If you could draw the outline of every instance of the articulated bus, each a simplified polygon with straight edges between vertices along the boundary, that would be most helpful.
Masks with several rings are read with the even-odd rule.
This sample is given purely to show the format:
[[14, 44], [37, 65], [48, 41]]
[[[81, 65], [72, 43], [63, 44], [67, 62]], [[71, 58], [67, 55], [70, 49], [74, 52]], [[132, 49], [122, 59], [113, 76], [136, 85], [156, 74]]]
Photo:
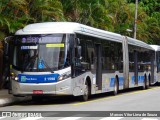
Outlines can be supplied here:
[[69, 22], [47, 22], [43, 23], [36, 23], [28, 25], [22, 29], [18, 30], [13, 37], [9, 40], [9, 44], [10, 71], [10, 89], [13, 95], [18, 96], [32, 96], [33, 100], [39, 100], [38, 98], [42, 96], [59, 96], [66, 95], [79, 96], [80, 99], [84, 101], [88, 100], [89, 95], [113, 91], [116, 96], [119, 90], [131, 88], [140, 86], [144, 89], [148, 88], [150, 83], [151, 84], [155, 83], [154, 74], [154, 60], [155, 56], [154, 49], [147, 44], [141, 41], [114, 33], [98, 29], [77, 23]]
[[154, 64], [156, 65], [154, 69], [155, 73], [154, 71], [155, 78], [154, 76], [156, 82], [157, 81], [159, 84], [160, 82], [160, 46], [158, 45], [150, 45], [155, 51], [155, 60]]

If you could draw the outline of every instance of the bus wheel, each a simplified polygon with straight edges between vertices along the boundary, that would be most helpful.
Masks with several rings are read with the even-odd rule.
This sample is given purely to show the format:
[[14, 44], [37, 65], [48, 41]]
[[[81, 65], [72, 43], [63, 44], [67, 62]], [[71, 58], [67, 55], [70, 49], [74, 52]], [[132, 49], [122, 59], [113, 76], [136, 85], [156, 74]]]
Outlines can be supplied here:
[[114, 88], [113, 94], [116, 95], [118, 94], [118, 82], [117, 77], [116, 79], [115, 77]]
[[146, 76], [146, 81], [147, 79], [146, 83], [146, 87], [148, 90], [149, 86], [149, 78], [148, 80]]
[[144, 79], [144, 80], [142, 88], [143, 90], [146, 89], [147, 89], [147, 78], [145, 74]]
[[149, 82], [149, 86], [151, 86], [151, 75], [149, 74], [148, 78]]
[[89, 89], [88, 82], [86, 80], [84, 91], [84, 93], [81, 97], [80, 95], [80, 100], [83, 101], [87, 101], [89, 97]]

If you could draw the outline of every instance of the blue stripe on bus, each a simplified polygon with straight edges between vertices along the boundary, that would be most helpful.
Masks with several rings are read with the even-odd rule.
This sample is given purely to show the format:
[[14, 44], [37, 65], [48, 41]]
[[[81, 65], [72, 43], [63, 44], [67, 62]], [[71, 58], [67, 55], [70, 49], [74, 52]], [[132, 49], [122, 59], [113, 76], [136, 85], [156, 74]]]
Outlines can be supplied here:
[[131, 77], [132, 83], [133, 84], [135, 84], [135, 76], [133, 76]]
[[138, 76], [138, 83], [143, 83], [144, 81], [144, 76]]
[[[123, 77], [119, 77], [119, 86], [123, 86], [124, 77], [123, 79]], [[110, 87], [113, 87], [114, 85], [115, 78], [111, 78], [110, 81]]]
[[[138, 76], [138, 83], [143, 83], [144, 81], [144, 76]], [[119, 86], [123, 86], [124, 78], [123, 77], [119, 77]], [[115, 78], [111, 78], [110, 81], [110, 87], [114, 87], [114, 84]], [[131, 78], [132, 84], [135, 84], [135, 76], [132, 76]]]
[[52, 74], [38, 75], [31, 75], [23, 74], [19, 74], [18, 77], [19, 78], [18, 82], [23, 83], [50, 83], [57, 82], [59, 74]]
[[[144, 81], [144, 76], [138, 76], [138, 83], [143, 83]], [[135, 82], [135, 76], [132, 76], [132, 84], [136, 83]]]
[[113, 87], [114, 85], [115, 78], [111, 78], [110, 81], [110, 87]]

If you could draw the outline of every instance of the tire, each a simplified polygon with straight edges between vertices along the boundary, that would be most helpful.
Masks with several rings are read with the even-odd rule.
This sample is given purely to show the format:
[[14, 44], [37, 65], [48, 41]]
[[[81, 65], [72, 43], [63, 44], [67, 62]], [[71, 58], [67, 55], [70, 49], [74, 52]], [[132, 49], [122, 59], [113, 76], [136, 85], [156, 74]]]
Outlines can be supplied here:
[[146, 84], [146, 89], [148, 89], [150, 85], [149, 84], [149, 79], [145, 78], [147, 79]]
[[88, 86], [88, 82], [86, 81], [85, 85], [84, 94], [80, 96], [80, 101], [87, 101], [89, 97], [90, 93], [90, 87]]
[[147, 89], [147, 78], [145, 74], [144, 79], [144, 80], [142, 88], [143, 90]]
[[113, 94], [116, 95], [118, 94], [118, 82], [117, 77], [116, 79], [115, 77], [114, 88]]
[[149, 86], [151, 86], [151, 75], [149, 74], [148, 78], [149, 82]]

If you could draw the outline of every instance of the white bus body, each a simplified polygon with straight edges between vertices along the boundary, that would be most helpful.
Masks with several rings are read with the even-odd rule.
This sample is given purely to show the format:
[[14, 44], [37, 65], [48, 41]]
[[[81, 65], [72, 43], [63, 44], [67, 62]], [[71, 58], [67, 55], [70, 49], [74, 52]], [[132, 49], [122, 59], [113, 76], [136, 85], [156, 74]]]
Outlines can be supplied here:
[[[11, 87], [13, 95], [22, 96], [32, 96], [55, 95], [65, 95], [82, 96], [83, 101], [88, 99], [88, 94], [94, 94], [108, 92], [113, 90], [116, 95], [119, 90], [135, 87], [142, 86], [145, 88], [148, 87], [149, 82], [154, 83], [155, 82], [153, 78], [154, 77], [153, 62], [150, 58], [154, 56], [153, 50], [149, 45], [141, 41], [137, 40], [114, 33], [94, 28], [84, 25], [78, 23], [66, 22], [48, 22], [44, 23], [37, 23], [28, 25], [22, 29], [17, 31], [10, 45], [10, 50], [13, 55], [10, 56], [12, 68], [11, 71]], [[60, 58], [64, 59], [63, 60], [60, 66]], [[35, 57], [33, 62], [30, 57]], [[67, 65], [65, 64], [69, 61]], [[143, 59], [146, 58], [147, 60]]]

